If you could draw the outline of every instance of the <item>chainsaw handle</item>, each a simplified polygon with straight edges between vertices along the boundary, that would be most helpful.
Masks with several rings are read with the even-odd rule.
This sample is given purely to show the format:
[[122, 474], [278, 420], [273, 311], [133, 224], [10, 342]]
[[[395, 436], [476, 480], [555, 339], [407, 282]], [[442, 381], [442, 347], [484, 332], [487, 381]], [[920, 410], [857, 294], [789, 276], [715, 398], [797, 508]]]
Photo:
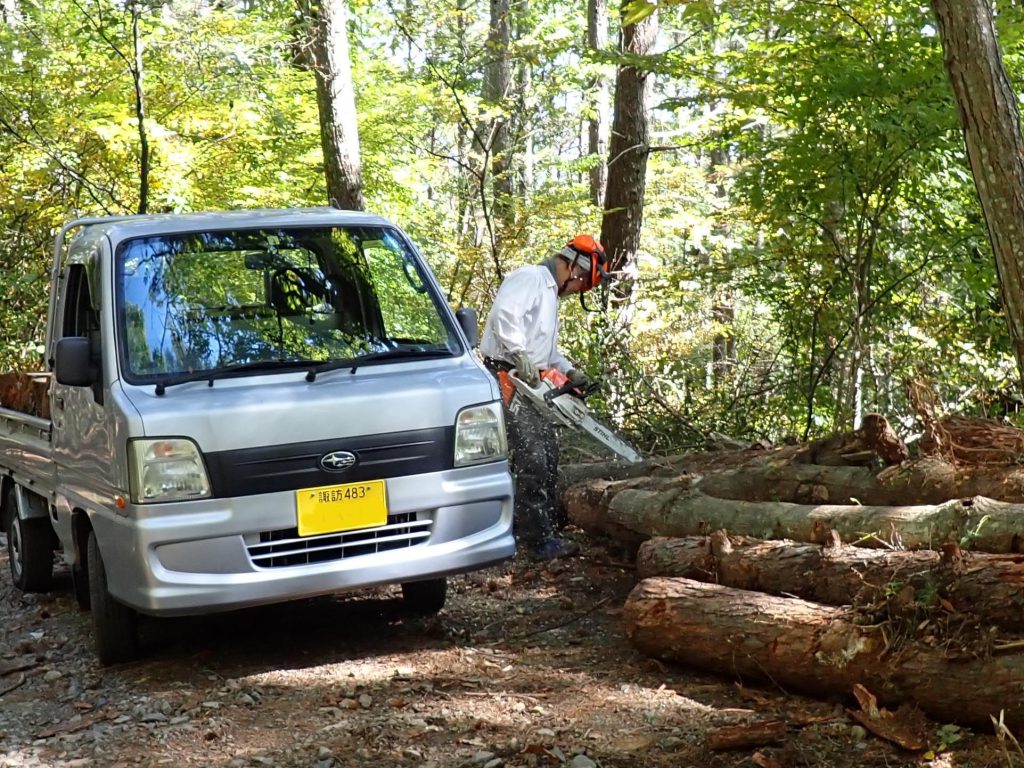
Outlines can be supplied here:
[[546, 391], [543, 396], [545, 400], [549, 402], [553, 399], [564, 394], [570, 393], [575, 394], [577, 393], [577, 387], [570, 381], [568, 381], [559, 387]]
[[557, 388], [550, 390], [544, 394], [545, 401], [549, 401], [563, 394], [570, 394], [582, 400], [584, 400], [600, 388], [600, 382], [590, 382], [585, 387], [581, 388], [575, 385], [570, 381]]

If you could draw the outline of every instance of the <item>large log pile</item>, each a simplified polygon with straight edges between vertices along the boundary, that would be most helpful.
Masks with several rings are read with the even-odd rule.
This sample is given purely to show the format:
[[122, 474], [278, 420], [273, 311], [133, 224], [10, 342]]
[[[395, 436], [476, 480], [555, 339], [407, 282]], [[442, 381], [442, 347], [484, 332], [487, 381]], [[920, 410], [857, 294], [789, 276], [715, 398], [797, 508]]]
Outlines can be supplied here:
[[626, 630], [635, 645], [646, 654], [746, 678], [755, 677], [811, 693], [914, 706], [938, 720], [989, 728], [993, 717], [1024, 733], [1024, 560], [1024, 431], [994, 422], [957, 418], [929, 421], [929, 453], [914, 458], [879, 415], [871, 415], [859, 431], [800, 446], [677, 456], [630, 470], [568, 469], [562, 497], [570, 521], [594, 536], [614, 542], [636, 558], [639, 583], [625, 604]]

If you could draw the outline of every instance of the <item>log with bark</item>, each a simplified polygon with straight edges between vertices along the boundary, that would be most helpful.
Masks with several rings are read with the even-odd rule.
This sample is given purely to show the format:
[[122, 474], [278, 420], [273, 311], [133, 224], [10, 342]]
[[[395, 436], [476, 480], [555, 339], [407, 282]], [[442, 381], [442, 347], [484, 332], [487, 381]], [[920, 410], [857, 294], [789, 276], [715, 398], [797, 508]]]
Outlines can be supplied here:
[[956, 466], [935, 458], [921, 458], [877, 472], [866, 467], [847, 467], [792, 463], [788, 461], [766, 462], [704, 474], [696, 486], [710, 496], [753, 501], [786, 501], [796, 503], [821, 503], [848, 504], [853, 500], [866, 505], [890, 506], [941, 503], [951, 499], [981, 496], [1007, 502], [1024, 503], [1024, 466]]
[[766, 680], [780, 686], [819, 695], [851, 694], [857, 684], [865, 686], [884, 703], [911, 702], [937, 720], [991, 729], [990, 717], [1003, 715], [1006, 725], [1020, 734], [1024, 725], [1024, 654], [1010, 654], [950, 660], [944, 651], [911, 641], [897, 649], [887, 647], [882, 631], [854, 624], [846, 609], [678, 578], [655, 578], [642, 581], [629, 596], [624, 613], [627, 634], [634, 645], [645, 654], [728, 675]]
[[690, 478], [670, 479], [660, 478], [645, 482], [641, 479], [617, 482], [591, 481], [575, 485], [563, 496], [570, 521], [589, 532], [612, 537], [692, 536], [706, 535], [723, 528], [734, 534], [766, 539], [789, 539], [822, 544], [834, 529], [844, 541], [868, 547], [919, 549], [934, 548], [951, 541], [968, 548], [986, 552], [1005, 553], [1024, 551], [1024, 505], [1000, 502], [981, 497], [920, 506], [803, 505], [782, 502], [752, 502], [711, 497], [692, 487]]
[[566, 465], [560, 469], [560, 487], [563, 493], [576, 483], [598, 479], [615, 480], [653, 476], [689, 476], [700, 490], [710, 496], [751, 501], [782, 501], [805, 504], [846, 504], [855, 502], [867, 505], [890, 506], [941, 503], [950, 499], [980, 496], [1007, 502], [1024, 503], [1024, 466], [954, 465], [935, 458], [916, 459], [878, 472], [862, 466], [828, 466], [792, 462], [792, 456], [777, 454], [755, 460], [746, 452], [737, 452], [731, 464], [720, 456], [718, 466], [708, 468], [698, 457], [688, 455], [630, 465], [619, 462]]
[[706, 495], [751, 501], [785, 501], [795, 503], [857, 503], [882, 506], [937, 504], [953, 499], [979, 496], [1009, 502], [1024, 503], [1024, 468], [1019, 460], [1024, 453], [1024, 430], [992, 420], [950, 416], [935, 420], [935, 428], [941, 432], [947, 451], [923, 439], [921, 458], [908, 460], [906, 447], [880, 415], [867, 414], [859, 430], [819, 439], [803, 445], [728, 451], [696, 452], [658, 458], [633, 465], [616, 462], [564, 465], [560, 471], [560, 490], [564, 490], [576, 482], [599, 478], [616, 480], [646, 476], [691, 475]]
[[31, 415], [46, 419], [50, 418], [49, 399], [50, 374], [44, 373], [33, 374], [18, 372], [11, 373], [0, 373], [0, 406]]
[[994, 625], [1011, 632], [1024, 631], [1024, 554], [999, 555], [963, 552], [954, 543], [940, 552], [923, 550], [914, 552], [865, 549], [831, 541], [821, 545], [730, 537], [720, 530], [708, 537], [654, 538], [640, 546], [636, 569], [640, 578], [659, 576], [684, 577], [739, 589], [759, 591], [777, 595], [794, 595], [811, 601], [838, 606], [850, 605], [873, 606], [876, 611], [889, 600], [904, 603], [903, 610], [912, 606], [922, 614], [964, 620], [975, 624]]

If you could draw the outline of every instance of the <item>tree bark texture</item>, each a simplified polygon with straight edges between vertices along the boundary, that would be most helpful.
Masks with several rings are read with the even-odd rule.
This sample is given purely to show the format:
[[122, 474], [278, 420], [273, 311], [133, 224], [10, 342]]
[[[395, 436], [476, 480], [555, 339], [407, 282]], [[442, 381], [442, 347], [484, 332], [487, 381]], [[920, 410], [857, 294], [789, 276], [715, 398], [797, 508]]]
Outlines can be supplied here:
[[968, 158], [983, 211], [999, 277], [1002, 301], [1021, 374], [1024, 380], [1024, 142], [1016, 94], [1005, 71], [994, 26], [990, 0], [932, 0], [931, 4], [937, 19], [946, 68], [958, 107]]
[[[951, 551], [943, 553], [925, 550], [915, 552], [868, 549], [841, 544], [819, 545], [782, 541], [763, 541], [726, 536], [720, 531], [708, 537], [656, 538], [641, 544], [636, 569], [640, 578], [659, 576], [680, 577], [777, 595], [791, 595], [832, 606], [875, 604], [893, 597], [917, 600], [924, 610], [945, 611], [940, 599], [952, 607], [955, 616], [976, 616], [980, 624], [997, 626], [1011, 632], [1024, 630], [1024, 554], [999, 555]], [[905, 585], [913, 589], [909, 598], [902, 595]]]
[[748, 749], [755, 747], [784, 741], [787, 734], [787, 726], [786, 721], [779, 719], [719, 727], [707, 733], [707, 743], [709, 748], [716, 751]]
[[979, 497], [963, 500], [956, 499], [937, 505], [906, 506], [804, 505], [781, 502], [752, 502], [711, 497], [689, 487], [689, 481], [673, 486], [671, 481], [653, 479], [654, 488], [639, 479], [615, 482], [593, 481], [571, 487], [563, 496], [569, 520], [588, 531], [613, 538], [624, 536], [702, 536], [723, 528], [733, 534], [764, 539], [789, 539], [802, 542], [823, 543], [834, 529], [843, 541], [870, 547], [918, 549], [938, 547], [948, 542], [962, 543], [962, 547], [985, 552], [1008, 553], [1024, 551], [1024, 506]]
[[889, 506], [941, 503], [951, 499], [981, 496], [1006, 502], [1024, 503], [1024, 466], [954, 465], [936, 458], [917, 459], [882, 471], [860, 466], [830, 466], [796, 463], [767, 456], [765, 461], [752, 460], [750, 452], [734, 451], [733, 463], [721, 462], [721, 468], [707, 465], [707, 457], [686, 454], [649, 460], [633, 465], [617, 462], [563, 465], [560, 469], [559, 483], [563, 491], [579, 481], [600, 479], [615, 480], [649, 476], [681, 478], [686, 473], [695, 487], [710, 496], [751, 501], [783, 501], [804, 504], [844, 504], [857, 502], [868, 505]]
[[[645, 181], [649, 142], [647, 103], [652, 84], [649, 73], [627, 62], [618, 67], [615, 89], [613, 121], [610, 141], [604, 213], [600, 239], [606, 250], [612, 270], [620, 270], [635, 259], [639, 247], [645, 191]], [[657, 13], [637, 23], [622, 27], [620, 53], [632, 56], [646, 56], [652, 51], [657, 31]], [[623, 0], [623, 9], [629, 4], [629, 0]]]
[[311, 32], [311, 60], [315, 77], [320, 126], [328, 199], [333, 206], [349, 210], [364, 210], [358, 129], [347, 32], [347, 0], [321, 0], [315, 13], [310, 7], [310, 0], [300, 0], [300, 9], [314, 17]]
[[[608, 88], [605, 76], [598, 70], [592, 83], [593, 107], [594, 113], [588, 122], [588, 151], [594, 163], [589, 172], [591, 202], [599, 208], [603, 205], [607, 180], [606, 152], [608, 148], [607, 136], [609, 117]], [[588, 48], [595, 53], [604, 52], [608, 45], [608, 0], [588, 0], [587, 7], [588, 37]]]
[[512, 196], [514, 190], [509, 151], [509, 124], [507, 113], [512, 80], [512, 73], [510, 53], [511, 37], [511, 0], [490, 0], [490, 19], [486, 55], [485, 76], [483, 95], [485, 102], [496, 112], [490, 126], [490, 140], [489, 147], [493, 195], [493, 207], [502, 232], [509, 222]]
[[49, 390], [51, 382], [51, 375], [46, 373], [30, 374], [17, 372], [0, 374], [0, 407], [6, 408], [42, 418], [49, 419], [51, 415], [50, 411]]
[[855, 685], [861, 684], [884, 703], [911, 702], [940, 722], [953, 722], [990, 729], [990, 717], [1004, 713], [1004, 722], [1019, 734], [1024, 723], [1024, 654], [1004, 655], [952, 661], [939, 650], [913, 643], [888, 653], [880, 632], [851, 623], [844, 609], [678, 578], [656, 578], [643, 580], [628, 597], [624, 612], [626, 632], [633, 644], [645, 654], [736, 677], [766, 679], [776, 685], [816, 694], [851, 694]]
[[853, 500], [870, 505], [939, 504], [950, 499], [983, 496], [1007, 502], [1024, 503], [1024, 470], [1019, 466], [956, 466], [937, 459], [924, 458], [879, 472], [866, 467], [846, 467], [783, 463], [746, 467], [704, 474], [697, 487], [708, 495], [754, 501], [778, 500], [799, 503], [849, 503]]
[[132, 2], [130, 7], [133, 49], [133, 62], [129, 69], [132, 75], [139, 144], [139, 201], [137, 211], [141, 215], [148, 212], [151, 156], [146, 120], [146, 107], [144, 81], [143, 45], [141, 36], [140, 23], [141, 9], [138, 2]]

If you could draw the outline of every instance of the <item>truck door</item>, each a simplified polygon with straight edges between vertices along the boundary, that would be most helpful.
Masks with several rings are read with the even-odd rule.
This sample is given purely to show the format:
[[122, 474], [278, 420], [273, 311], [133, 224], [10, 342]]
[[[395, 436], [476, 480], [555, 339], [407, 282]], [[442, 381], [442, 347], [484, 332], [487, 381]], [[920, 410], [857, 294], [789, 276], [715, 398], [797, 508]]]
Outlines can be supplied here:
[[108, 390], [108, 377], [103, 368], [101, 313], [90, 286], [85, 264], [73, 263], [65, 267], [64, 278], [60, 284], [65, 286], [57, 307], [59, 321], [57, 338], [84, 337], [90, 339], [90, 354], [99, 376], [97, 384], [91, 387], [63, 386], [54, 379], [52, 392], [53, 450], [59, 481], [69, 496], [79, 496], [78, 503], [91, 499], [93, 503], [108, 504], [115, 494], [114, 474], [116, 465], [113, 447], [112, 431], [104, 406], [105, 394]]

